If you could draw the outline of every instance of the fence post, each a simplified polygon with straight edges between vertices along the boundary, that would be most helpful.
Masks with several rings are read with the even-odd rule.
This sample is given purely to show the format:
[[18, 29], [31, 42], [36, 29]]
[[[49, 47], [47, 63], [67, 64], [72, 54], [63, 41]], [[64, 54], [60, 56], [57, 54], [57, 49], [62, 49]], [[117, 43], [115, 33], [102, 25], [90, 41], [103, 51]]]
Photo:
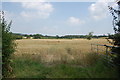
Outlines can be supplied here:
[[108, 57], [108, 47], [106, 45], [106, 54]]

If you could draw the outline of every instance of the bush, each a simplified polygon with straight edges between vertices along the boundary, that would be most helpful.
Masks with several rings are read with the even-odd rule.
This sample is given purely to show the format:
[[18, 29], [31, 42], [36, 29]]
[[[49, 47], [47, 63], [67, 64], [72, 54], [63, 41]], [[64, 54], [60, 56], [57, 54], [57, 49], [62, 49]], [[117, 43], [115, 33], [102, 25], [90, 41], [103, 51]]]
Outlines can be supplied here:
[[11, 61], [11, 56], [15, 50], [15, 46], [14, 39], [11, 32], [10, 31], [10, 27], [12, 23], [12, 20], [8, 25], [7, 22], [3, 19], [5, 18], [3, 18], [0, 24], [0, 27], [2, 27], [2, 63], [3, 61], [2, 68], [2, 72], [3, 78], [8, 77], [11, 75], [12, 71], [11, 63], [12, 59]]
[[90, 40], [91, 40], [93, 36], [93, 32], [89, 32], [88, 36], [87, 34], [86, 37], [89, 41]]
[[22, 36], [18, 35], [16, 35], [12, 34], [14, 38], [18, 40], [18, 39], [22, 39]]

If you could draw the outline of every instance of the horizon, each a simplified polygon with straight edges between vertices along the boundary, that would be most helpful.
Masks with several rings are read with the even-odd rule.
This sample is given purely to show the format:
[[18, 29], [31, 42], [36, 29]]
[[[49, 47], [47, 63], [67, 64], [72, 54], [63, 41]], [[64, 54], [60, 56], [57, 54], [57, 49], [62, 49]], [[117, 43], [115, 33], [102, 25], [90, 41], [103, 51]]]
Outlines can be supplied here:
[[[18, 34], [27, 35], [32, 35], [39, 34], [45, 36], [55, 36], [58, 34], [54, 35], [48, 35], [50, 34], [46, 35], [48, 34], [35, 33], [15, 33], [11, 32], [14, 34]], [[57, 35], [59, 36], [65, 36], [70, 35], [74, 36], [79, 35], [77, 36], [82, 35], [84, 36], [89, 34], [64, 34], [66, 35]], [[108, 36], [109, 32], [108, 34], [94, 34], [93, 32], [93, 36], [102, 36], [103, 35]]]

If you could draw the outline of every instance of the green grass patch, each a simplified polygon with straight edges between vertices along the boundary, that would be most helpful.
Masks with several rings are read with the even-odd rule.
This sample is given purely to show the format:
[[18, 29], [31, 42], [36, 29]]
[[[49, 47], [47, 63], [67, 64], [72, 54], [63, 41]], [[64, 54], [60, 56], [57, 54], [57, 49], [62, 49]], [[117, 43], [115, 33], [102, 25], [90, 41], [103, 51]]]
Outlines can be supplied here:
[[39, 61], [33, 60], [29, 58], [26, 58], [18, 57], [13, 60], [12, 68], [13, 67], [14, 74], [16, 78], [117, 78], [118, 76], [117, 77], [117, 72], [116, 68], [112, 67], [109, 67], [105, 65], [106, 63], [102, 61], [102, 58], [98, 59], [100, 60], [95, 62], [97, 63], [91, 64], [93, 65], [83, 67], [83, 66], [78, 65], [78, 66], [71, 64], [62, 64], [52, 65], [48, 65], [44, 64]]

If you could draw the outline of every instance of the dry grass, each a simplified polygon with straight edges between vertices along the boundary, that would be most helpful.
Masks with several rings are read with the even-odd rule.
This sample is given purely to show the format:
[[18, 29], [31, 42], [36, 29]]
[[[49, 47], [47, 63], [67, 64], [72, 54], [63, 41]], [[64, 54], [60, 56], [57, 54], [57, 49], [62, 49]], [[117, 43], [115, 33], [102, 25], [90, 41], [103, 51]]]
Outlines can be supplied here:
[[[104, 39], [94, 39], [90, 40], [82, 39], [35, 39], [24, 39], [22, 40], [17, 40], [16, 43], [18, 43], [17, 51], [15, 52], [15, 56], [13, 56], [13, 63], [12, 65], [14, 73], [14, 77], [17, 78], [116, 78], [117, 76], [117, 72], [116, 68], [108, 67], [109, 66], [107, 61], [103, 61], [104, 56], [96, 54], [92, 52], [91, 51], [91, 43], [102, 44], [110, 44]], [[102, 50], [102, 47], [101, 48]]]
[[[88, 60], [84, 60], [84, 61], [83, 63], [83, 59], [88, 59], [86, 55], [88, 55], [88, 53], [91, 53], [91, 45], [90, 45], [91, 43], [100, 44], [109, 44], [106, 39], [94, 39], [90, 40], [82, 39], [24, 39], [22, 40], [17, 40], [16, 43], [18, 44], [17, 51], [15, 53], [16, 56], [21, 56], [25, 57], [28, 56], [28, 58], [32, 58], [34, 60], [40, 61], [46, 63], [68, 63], [72, 61], [77, 64], [83, 64], [88, 63], [87, 61], [91, 62]], [[81, 62], [82, 59], [82, 63]]]

